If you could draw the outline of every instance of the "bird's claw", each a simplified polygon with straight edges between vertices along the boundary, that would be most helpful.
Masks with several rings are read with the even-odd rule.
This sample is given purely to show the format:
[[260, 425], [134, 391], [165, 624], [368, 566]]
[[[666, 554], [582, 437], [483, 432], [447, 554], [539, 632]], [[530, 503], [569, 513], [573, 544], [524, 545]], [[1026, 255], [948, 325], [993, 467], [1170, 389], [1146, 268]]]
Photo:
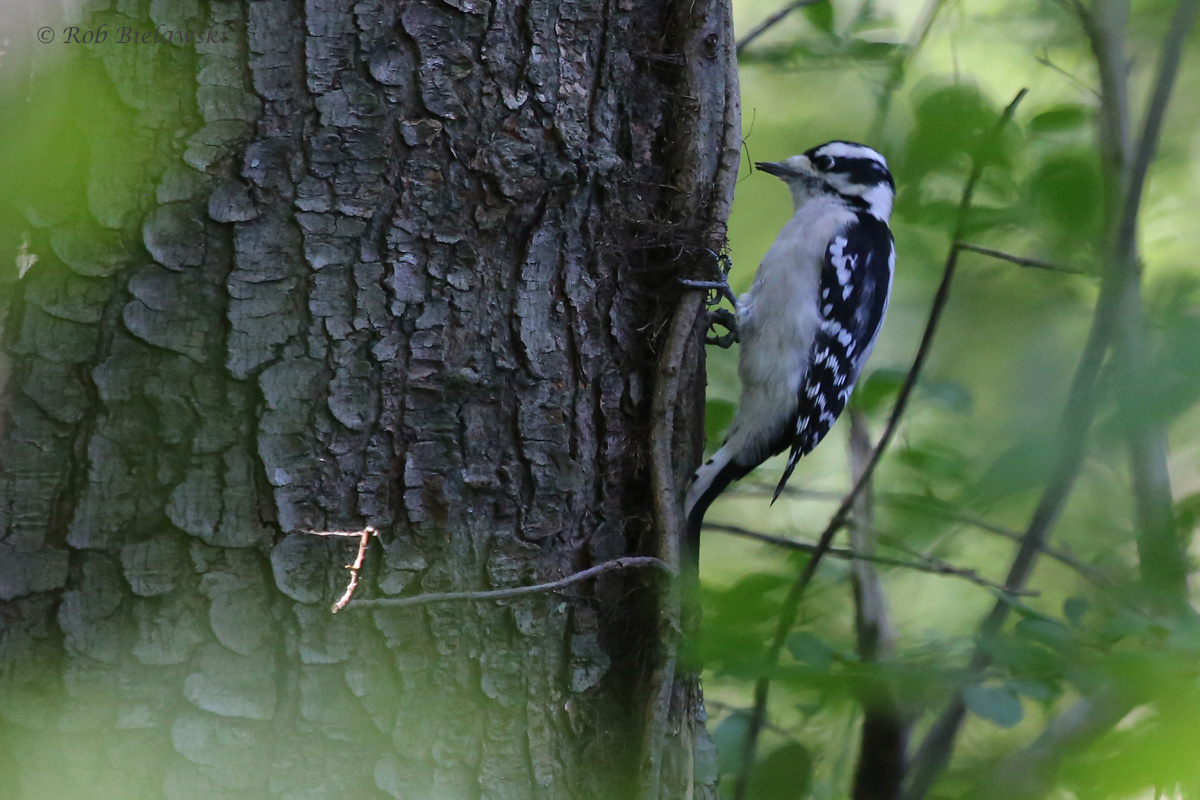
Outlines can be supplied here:
[[[718, 308], [707, 312], [707, 332], [705, 338], [705, 343], [727, 349], [740, 340], [737, 327], [736, 317], [733, 312], [726, 309]], [[724, 327], [727, 333], [719, 335], [710, 335], [716, 326]]]
[[736, 306], [737, 300], [736, 296], [729, 287], [727, 281], [705, 281], [686, 279], [678, 279], [682, 285], [692, 288], [711, 290], [717, 292], [717, 298], [707, 304], [711, 307], [719, 303], [721, 298], [727, 299], [731, 303]]
[[731, 259], [727, 255], [718, 253], [706, 248], [705, 252], [713, 259], [713, 264], [716, 268], [716, 276], [719, 280], [702, 280], [680, 279], [680, 283], [691, 288], [710, 290], [716, 292], [716, 297], [707, 305], [711, 307], [717, 305], [723, 297], [736, 307], [737, 301], [736, 296], [728, 285], [728, 276], [732, 267]]

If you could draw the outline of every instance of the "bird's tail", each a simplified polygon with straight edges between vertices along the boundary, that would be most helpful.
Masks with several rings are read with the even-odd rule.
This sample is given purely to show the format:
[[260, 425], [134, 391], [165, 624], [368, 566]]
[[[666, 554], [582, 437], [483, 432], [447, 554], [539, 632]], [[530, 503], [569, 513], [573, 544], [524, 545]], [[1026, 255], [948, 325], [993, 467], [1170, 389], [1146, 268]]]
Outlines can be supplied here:
[[754, 466], [743, 466], [734, 461], [732, 452], [727, 446], [723, 446], [696, 471], [687, 493], [684, 506], [686, 523], [686, 551], [693, 564], [698, 564], [700, 533], [705, 513], [717, 496], [721, 494], [730, 483], [743, 477], [753, 470]]

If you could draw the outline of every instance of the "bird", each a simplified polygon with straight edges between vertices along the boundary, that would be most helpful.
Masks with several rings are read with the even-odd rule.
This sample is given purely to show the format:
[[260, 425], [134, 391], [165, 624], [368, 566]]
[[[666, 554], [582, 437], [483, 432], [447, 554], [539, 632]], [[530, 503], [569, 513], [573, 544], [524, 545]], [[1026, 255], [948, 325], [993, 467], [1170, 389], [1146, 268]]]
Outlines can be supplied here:
[[739, 406], [721, 447], [694, 473], [683, 503], [688, 537], [697, 556], [702, 519], [714, 499], [734, 481], [743, 478], [764, 461], [790, 447], [789, 457], [772, 499], [773, 504], [788, 481], [799, 459], [816, 448], [843, 410], [876, 341], [887, 309], [897, 255], [889, 225], [896, 185], [884, 157], [871, 147], [848, 141], [831, 141], [780, 162], [756, 162], [757, 169], [782, 179], [790, 190], [794, 211], [761, 262], [752, 285], [736, 302], [736, 330], [741, 343], [738, 370], [741, 386]]

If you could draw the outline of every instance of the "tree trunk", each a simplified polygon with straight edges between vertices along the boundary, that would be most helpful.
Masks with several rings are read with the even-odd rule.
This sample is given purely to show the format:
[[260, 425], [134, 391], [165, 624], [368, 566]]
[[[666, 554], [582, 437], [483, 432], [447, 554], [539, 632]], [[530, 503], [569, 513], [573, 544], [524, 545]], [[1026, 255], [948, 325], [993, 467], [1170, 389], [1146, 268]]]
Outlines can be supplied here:
[[[708, 795], [694, 682], [674, 680], [671, 720], [653, 720], [663, 651], [656, 607], [664, 581], [656, 571], [621, 570], [557, 591], [507, 600], [329, 612], [346, 587], [358, 540], [312, 534], [375, 527], [355, 599], [505, 588], [552, 580], [619, 556], [657, 553], [663, 526], [648, 486], [659, 356], [679, 294], [673, 279], [721, 246], [739, 146], [731, 22], [725, 1], [336, 0], [173, 3], [126, 1], [77, 22], [82, 33], [107, 23], [105, 42], [64, 46], [69, 69], [34, 69], [27, 97], [63, 96], [53, 130], [75, 129], [81, 147], [67, 151], [37, 140], [55, 173], [24, 186], [18, 229], [3, 232], [29, 270], [6, 289], [5, 347], [10, 363], [0, 455], [0, 798], [603, 798]], [[675, 476], [687, 473], [701, 437], [702, 351], [692, 336], [679, 367], [680, 411], [671, 444]], [[156, 28], [167, 43], [134, 38]]]

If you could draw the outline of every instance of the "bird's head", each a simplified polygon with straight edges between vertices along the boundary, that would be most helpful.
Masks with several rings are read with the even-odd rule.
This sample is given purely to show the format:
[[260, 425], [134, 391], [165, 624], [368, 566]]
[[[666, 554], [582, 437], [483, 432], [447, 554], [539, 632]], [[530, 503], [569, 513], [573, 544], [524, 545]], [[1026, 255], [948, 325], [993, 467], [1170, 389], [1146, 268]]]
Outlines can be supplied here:
[[895, 184], [884, 157], [872, 148], [860, 144], [842, 141], [832, 141], [780, 162], [756, 162], [758, 169], [781, 178], [790, 186], [797, 209], [811, 198], [823, 193], [837, 195], [849, 203], [862, 208], [885, 222], [889, 219], [895, 193]]

